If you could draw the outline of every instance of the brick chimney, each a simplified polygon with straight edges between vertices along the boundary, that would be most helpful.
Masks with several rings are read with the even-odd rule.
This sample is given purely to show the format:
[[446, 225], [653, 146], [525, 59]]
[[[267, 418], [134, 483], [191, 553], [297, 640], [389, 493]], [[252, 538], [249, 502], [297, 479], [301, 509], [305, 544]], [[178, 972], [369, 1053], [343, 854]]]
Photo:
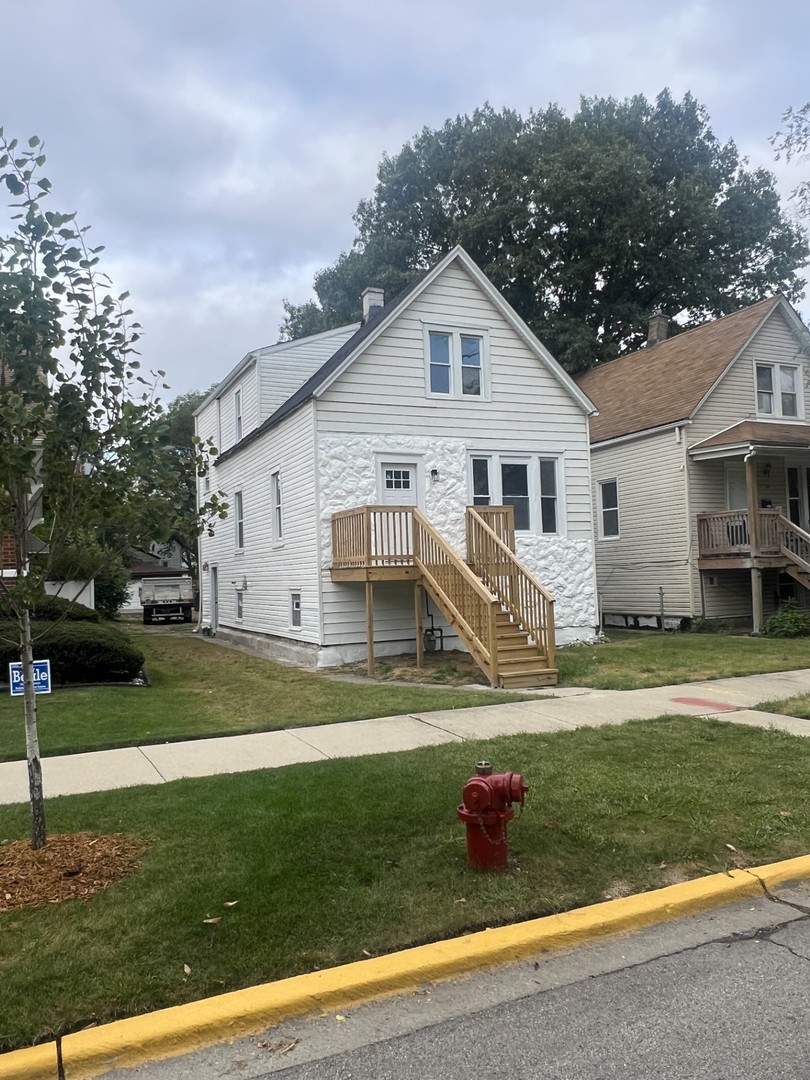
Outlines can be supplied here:
[[667, 338], [669, 318], [659, 309], [655, 309], [649, 320], [648, 338], [646, 343], [647, 347], [652, 347], [663, 341]]
[[361, 293], [362, 309], [362, 320], [364, 325], [376, 318], [381, 312], [385, 302], [385, 295], [383, 289], [375, 287], [368, 287]]

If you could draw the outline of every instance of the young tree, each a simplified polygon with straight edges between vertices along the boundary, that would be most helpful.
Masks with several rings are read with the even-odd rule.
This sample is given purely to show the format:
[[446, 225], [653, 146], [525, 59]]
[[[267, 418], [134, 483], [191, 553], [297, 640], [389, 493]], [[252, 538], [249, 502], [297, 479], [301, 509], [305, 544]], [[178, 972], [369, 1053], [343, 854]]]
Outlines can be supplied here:
[[[147, 379], [140, 375], [135, 347], [140, 333], [126, 305], [127, 292], [114, 297], [99, 269], [100, 247], [89, 247], [86, 227], [77, 227], [75, 216], [45, 209], [52, 184], [40, 173], [45, 160], [39, 138], [32, 137], [24, 149], [0, 132], [0, 181], [15, 200], [14, 230], [0, 238], [0, 510], [0, 537], [12, 552], [13, 569], [0, 577], [3, 598], [13, 613], [24, 678], [24, 708], [33, 847], [40, 847], [47, 841], [33, 673], [34, 643], [31, 616], [52, 567], [82, 527], [116, 534], [123, 545], [166, 535], [177, 472], [177, 459], [154, 441], [151, 433], [163, 410], [158, 395], [164, 372]], [[206, 522], [225, 511], [215, 496], [199, 511]], [[196, 445], [195, 466], [203, 470], [212, 447]]]
[[796, 272], [808, 258], [803, 236], [782, 213], [771, 173], [747, 168], [732, 142], [721, 144], [712, 133], [705, 109], [689, 94], [679, 103], [665, 90], [652, 104], [641, 95], [626, 100], [584, 99], [571, 117], [554, 105], [525, 117], [486, 107], [448, 121], [437, 131], [426, 129], [393, 157], [382, 158], [374, 195], [357, 206], [355, 247], [314, 278], [319, 304], [287, 305], [282, 337], [352, 322], [359, 317], [359, 294], [366, 285], [380, 285], [391, 293], [406, 285], [455, 244], [462, 244], [538, 335], [569, 370], [576, 371], [642, 345], [649, 316], [657, 307], [670, 315], [687, 313], [686, 327], [731, 312], [778, 288], [795, 298], [804, 286]]
[[[782, 119], [784, 130], [776, 132], [771, 140], [777, 160], [783, 158], [788, 162], [794, 159], [810, 163], [810, 101], [797, 109], [790, 107], [784, 113]], [[810, 220], [810, 177], [800, 181], [790, 196], [795, 200], [800, 214]]]

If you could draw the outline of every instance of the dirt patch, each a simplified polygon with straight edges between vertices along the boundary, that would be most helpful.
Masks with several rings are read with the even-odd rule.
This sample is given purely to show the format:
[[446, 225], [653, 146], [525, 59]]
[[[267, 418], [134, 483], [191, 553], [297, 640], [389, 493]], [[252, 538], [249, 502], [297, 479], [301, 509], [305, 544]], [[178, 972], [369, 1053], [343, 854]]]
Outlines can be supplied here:
[[637, 890], [630, 883], [622, 879], [616, 879], [606, 888], [602, 894], [603, 901], [609, 901], [627, 897], [633, 894]]
[[[415, 653], [377, 658], [375, 665], [375, 680], [382, 682], [428, 683], [451, 686], [479, 684], [488, 685], [487, 681], [469, 653], [456, 650], [449, 650], [445, 652], [425, 653], [423, 668], [417, 669]], [[367, 676], [367, 662], [363, 661], [341, 667], [340, 673], [362, 676]]]
[[139, 859], [148, 846], [144, 840], [122, 834], [100, 835], [88, 832], [50, 836], [44, 848], [34, 851], [27, 840], [10, 842], [0, 846], [0, 912], [60, 902], [67, 899], [87, 898], [134, 872], [138, 866]]

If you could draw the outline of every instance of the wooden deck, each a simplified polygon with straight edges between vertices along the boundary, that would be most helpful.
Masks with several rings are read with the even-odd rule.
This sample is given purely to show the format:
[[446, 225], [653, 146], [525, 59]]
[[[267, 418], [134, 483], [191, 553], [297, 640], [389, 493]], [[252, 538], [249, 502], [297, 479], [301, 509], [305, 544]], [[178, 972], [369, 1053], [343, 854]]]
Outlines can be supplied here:
[[781, 510], [759, 510], [757, 517], [757, 534], [752, 541], [748, 510], [725, 511], [697, 516], [699, 569], [704, 570], [777, 567], [786, 565], [787, 559], [783, 552], [784, 528]]

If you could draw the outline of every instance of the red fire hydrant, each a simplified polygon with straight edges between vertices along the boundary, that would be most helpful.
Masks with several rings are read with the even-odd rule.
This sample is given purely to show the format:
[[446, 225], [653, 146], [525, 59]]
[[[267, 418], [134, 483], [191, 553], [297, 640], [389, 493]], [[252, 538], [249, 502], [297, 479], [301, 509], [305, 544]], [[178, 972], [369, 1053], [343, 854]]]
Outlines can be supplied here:
[[475, 764], [476, 774], [467, 781], [463, 789], [463, 804], [457, 808], [458, 818], [466, 823], [468, 862], [471, 868], [483, 870], [504, 869], [507, 865], [508, 855], [507, 824], [514, 816], [513, 802], [523, 804], [528, 787], [520, 774], [509, 772], [492, 775], [492, 764], [483, 760]]

